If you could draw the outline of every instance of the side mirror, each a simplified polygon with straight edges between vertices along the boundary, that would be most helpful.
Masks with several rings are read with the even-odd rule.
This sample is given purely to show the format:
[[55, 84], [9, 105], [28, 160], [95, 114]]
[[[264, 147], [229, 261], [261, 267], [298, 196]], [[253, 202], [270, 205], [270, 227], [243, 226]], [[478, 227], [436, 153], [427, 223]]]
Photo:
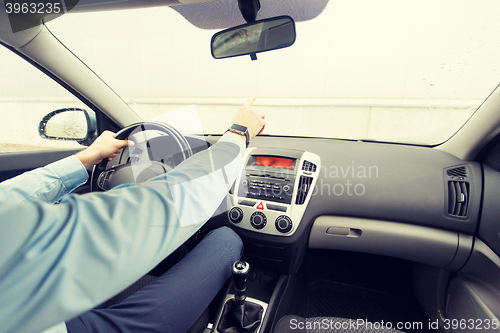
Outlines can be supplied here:
[[38, 131], [41, 138], [53, 140], [72, 140], [77, 142], [82, 145], [89, 146], [94, 141], [97, 136], [96, 128], [96, 118], [94, 112], [76, 108], [67, 108], [54, 111], [46, 115], [39, 124], [39, 127]]
[[213, 35], [211, 42], [211, 48], [212, 56], [217, 59], [246, 55], [250, 55], [254, 61], [256, 58], [256, 53], [289, 47], [294, 44], [296, 37], [295, 23], [290, 16], [279, 16], [245, 24], [224, 30]]

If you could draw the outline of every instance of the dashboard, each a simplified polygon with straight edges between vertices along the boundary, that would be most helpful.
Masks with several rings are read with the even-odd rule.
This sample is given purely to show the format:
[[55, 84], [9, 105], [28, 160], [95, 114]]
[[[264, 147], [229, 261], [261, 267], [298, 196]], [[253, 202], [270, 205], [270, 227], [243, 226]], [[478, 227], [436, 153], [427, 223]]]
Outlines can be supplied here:
[[[280, 268], [285, 272], [291, 272], [297, 267], [306, 248], [331, 249], [381, 254], [454, 270], [463, 266], [472, 250], [473, 236], [478, 224], [482, 186], [482, 169], [478, 162], [466, 162], [444, 152], [425, 147], [312, 138], [271, 137], [259, 136], [253, 140], [246, 153], [244, 165], [229, 196], [226, 221], [244, 240], [247, 258], [266, 267]], [[273, 189], [285, 194], [276, 199]], [[310, 177], [307, 184], [303, 182], [304, 177]]]
[[[246, 258], [264, 268], [268, 267], [288, 273], [297, 268], [307, 248], [342, 250], [371, 253], [395, 257], [456, 271], [464, 265], [472, 250], [473, 236], [478, 226], [482, 188], [482, 170], [479, 162], [466, 162], [436, 149], [422, 147], [313, 138], [269, 137], [259, 135], [245, 152], [243, 165], [218, 218], [238, 233], [244, 241]], [[177, 152], [168, 150], [171, 143], [166, 135], [150, 139], [142, 157], [137, 151], [137, 147], [123, 152], [119, 163], [135, 158], [149, 158], [165, 167], [174, 167], [181, 162]], [[195, 138], [188, 138], [194, 153], [205, 149], [218, 140], [219, 136], [209, 136], [206, 141]]]

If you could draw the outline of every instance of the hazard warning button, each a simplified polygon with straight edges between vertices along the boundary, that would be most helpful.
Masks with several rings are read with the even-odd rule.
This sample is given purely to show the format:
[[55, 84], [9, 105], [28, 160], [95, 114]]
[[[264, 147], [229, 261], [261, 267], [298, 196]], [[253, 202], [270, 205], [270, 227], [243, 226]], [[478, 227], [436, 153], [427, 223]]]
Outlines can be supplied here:
[[257, 206], [256, 208], [262, 210], [264, 209], [264, 206], [262, 202], [260, 202]]

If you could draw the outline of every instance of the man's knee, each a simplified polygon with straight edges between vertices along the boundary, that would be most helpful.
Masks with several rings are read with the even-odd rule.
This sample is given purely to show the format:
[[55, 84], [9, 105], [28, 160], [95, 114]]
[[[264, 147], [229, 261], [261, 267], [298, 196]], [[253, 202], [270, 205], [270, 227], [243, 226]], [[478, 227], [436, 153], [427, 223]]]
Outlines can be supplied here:
[[241, 238], [229, 227], [224, 226], [210, 232], [207, 236], [217, 243], [225, 243], [230, 248], [234, 250], [236, 261], [240, 258], [243, 252], [243, 244]]

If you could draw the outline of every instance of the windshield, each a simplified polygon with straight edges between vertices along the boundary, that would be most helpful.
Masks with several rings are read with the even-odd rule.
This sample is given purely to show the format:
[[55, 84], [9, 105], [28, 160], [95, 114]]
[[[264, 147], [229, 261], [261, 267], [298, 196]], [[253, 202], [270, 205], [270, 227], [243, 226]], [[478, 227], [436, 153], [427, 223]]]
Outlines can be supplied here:
[[288, 48], [259, 54], [256, 62], [248, 56], [218, 60], [213, 59], [210, 52], [210, 39], [217, 30], [205, 30], [195, 27], [173, 9], [167, 7], [99, 13], [68, 14], [48, 23], [48, 27], [59, 39], [118, 93], [142, 118], [147, 119], [187, 105], [196, 105], [205, 134], [219, 134], [225, 131], [227, 124], [219, 119], [229, 119], [249, 95], [258, 95], [256, 106], [265, 112], [268, 122], [264, 134], [383, 141], [433, 145], [447, 140], [461, 127], [498, 84], [500, 28], [496, 13], [500, 12], [500, 2], [492, 1], [331, 1], [320, 15], [309, 21], [296, 23], [297, 37], [295, 44]]

